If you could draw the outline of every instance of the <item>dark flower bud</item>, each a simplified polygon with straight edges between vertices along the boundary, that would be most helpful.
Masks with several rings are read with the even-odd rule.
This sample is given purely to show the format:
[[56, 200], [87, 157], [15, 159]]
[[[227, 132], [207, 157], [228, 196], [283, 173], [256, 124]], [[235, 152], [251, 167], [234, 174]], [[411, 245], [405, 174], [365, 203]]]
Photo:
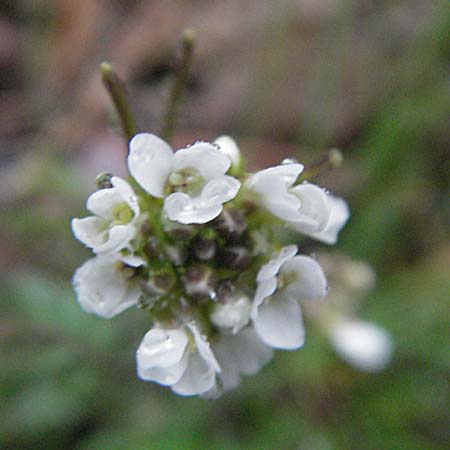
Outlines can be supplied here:
[[191, 247], [194, 254], [197, 258], [203, 261], [206, 261], [211, 259], [215, 256], [217, 247], [216, 241], [213, 239], [205, 238], [201, 236], [197, 236], [193, 241]]
[[221, 255], [222, 261], [224, 265], [232, 268], [238, 270], [243, 270], [247, 268], [250, 264], [251, 260], [249, 252], [246, 247], [242, 246], [229, 246], [222, 250]]
[[210, 296], [214, 291], [216, 287], [217, 283], [217, 278], [215, 274], [210, 267], [202, 266], [192, 266], [187, 269], [185, 274], [182, 279], [184, 284], [186, 293], [190, 295], [197, 296]]
[[144, 245], [143, 250], [146, 256], [151, 260], [161, 260], [161, 250], [155, 237], [150, 237]]
[[166, 233], [169, 237], [173, 239], [188, 240], [195, 236], [198, 230], [194, 225], [189, 225], [183, 224], [173, 221], [168, 221], [163, 224], [163, 228]]
[[185, 249], [174, 245], [166, 245], [164, 248], [165, 253], [168, 259], [176, 266], [181, 266], [185, 261], [187, 256], [186, 253]]
[[239, 209], [231, 208], [224, 208], [221, 214], [214, 220], [213, 225], [219, 234], [228, 241], [233, 242], [237, 242], [240, 238], [246, 229], [247, 224], [245, 218], [243, 214]]
[[147, 281], [142, 281], [140, 285], [144, 293], [151, 297], [159, 297], [164, 295], [168, 293], [173, 287], [175, 283], [174, 277], [169, 273], [152, 273]]
[[102, 172], [97, 176], [96, 181], [97, 187], [100, 189], [108, 189], [113, 187], [111, 180], [111, 178], [114, 176], [110, 173], [106, 172]]
[[231, 281], [230, 280], [226, 280], [222, 282], [221, 282], [217, 288], [216, 291], [216, 299], [218, 302], [225, 303], [230, 300], [233, 296], [235, 291], [235, 287]]

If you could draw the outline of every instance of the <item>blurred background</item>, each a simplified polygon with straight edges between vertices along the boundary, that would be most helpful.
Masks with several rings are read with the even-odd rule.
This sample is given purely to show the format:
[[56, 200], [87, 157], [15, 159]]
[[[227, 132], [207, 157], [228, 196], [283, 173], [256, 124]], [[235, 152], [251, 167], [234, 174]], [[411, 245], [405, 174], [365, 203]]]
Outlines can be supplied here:
[[[450, 99], [448, 72], [450, 8], [446, 0], [253, 0], [201, 1], [3, 0], [0, 4], [0, 296], [0, 447], [4, 449], [286, 449], [319, 450], [384, 449], [433, 450], [448, 448], [448, 376], [449, 370], [448, 315], [450, 248], [447, 236], [449, 180], [448, 122]], [[313, 248], [342, 254], [370, 263], [378, 275], [375, 289], [358, 300], [358, 315], [382, 326], [392, 334], [396, 350], [389, 368], [378, 374], [361, 373], [341, 360], [311, 320], [306, 320], [307, 344], [295, 353], [281, 351], [257, 376], [246, 378], [240, 388], [214, 401], [178, 397], [159, 386], [136, 379], [134, 353], [149, 325], [139, 310], [128, 312], [109, 322], [82, 312], [71, 288], [71, 275], [91, 254], [71, 237], [70, 218], [85, 216], [85, 196], [95, 189], [95, 175], [104, 170], [124, 175], [126, 149], [97, 69], [100, 62], [108, 59], [128, 85], [130, 97], [140, 130], [158, 132], [166, 103], [171, 63], [181, 32], [188, 26], [196, 27], [198, 36], [193, 66], [174, 139], [175, 147], [227, 133], [235, 137], [253, 169], [263, 168], [291, 155], [308, 165], [332, 145], [341, 148], [346, 159], [342, 168], [318, 178], [319, 183], [347, 199], [353, 212], [337, 246], [329, 249], [319, 243]]]

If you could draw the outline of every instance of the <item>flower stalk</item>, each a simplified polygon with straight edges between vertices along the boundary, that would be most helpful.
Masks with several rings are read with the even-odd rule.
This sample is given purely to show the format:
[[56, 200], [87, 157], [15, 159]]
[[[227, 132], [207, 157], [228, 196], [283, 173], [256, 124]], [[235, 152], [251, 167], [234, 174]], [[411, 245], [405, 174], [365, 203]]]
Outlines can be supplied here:
[[340, 167], [343, 162], [343, 157], [342, 153], [339, 149], [335, 148], [330, 148], [321, 158], [307, 166], [305, 168], [294, 184], [298, 184], [304, 181], [308, 181], [312, 180], [326, 172]]
[[127, 93], [125, 84], [121, 78], [117, 74], [109, 62], [105, 61], [100, 64], [100, 70], [103, 84], [107, 91], [112, 101], [119, 119], [127, 147], [129, 142], [136, 133], [136, 127], [132, 112], [127, 97]]
[[166, 111], [164, 115], [163, 120], [161, 135], [164, 139], [170, 142], [173, 136], [176, 123], [181, 102], [188, 78], [192, 62], [193, 53], [196, 34], [195, 30], [191, 28], [187, 28], [183, 33], [181, 38], [180, 53], [173, 66], [173, 72], [174, 76], [171, 88], [169, 93], [169, 97]]

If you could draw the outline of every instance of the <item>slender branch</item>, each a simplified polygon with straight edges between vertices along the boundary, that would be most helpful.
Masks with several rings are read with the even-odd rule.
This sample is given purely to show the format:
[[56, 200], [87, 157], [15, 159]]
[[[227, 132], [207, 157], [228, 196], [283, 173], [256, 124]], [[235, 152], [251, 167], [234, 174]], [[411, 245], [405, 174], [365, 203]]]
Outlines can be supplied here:
[[127, 146], [132, 137], [136, 134], [136, 128], [133, 116], [127, 99], [127, 95], [125, 83], [121, 80], [109, 62], [102, 62], [100, 65], [100, 70], [102, 78], [102, 81], [113, 103], [118, 115]]
[[337, 168], [341, 166], [343, 161], [343, 156], [341, 151], [336, 148], [332, 148], [319, 159], [308, 166], [306, 166], [304, 170], [300, 175], [294, 184], [297, 184], [303, 181], [310, 180], [327, 171], [331, 169]]
[[178, 114], [179, 108], [188, 77], [192, 61], [194, 43], [196, 34], [194, 29], [189, 28], [184, 31], [181, 40], [180, 54], [174, 64], [174, 77], [170, 92], [166, 111], [163, 118], [161, 136], [169, 142], [172, 138], [175, 127]]

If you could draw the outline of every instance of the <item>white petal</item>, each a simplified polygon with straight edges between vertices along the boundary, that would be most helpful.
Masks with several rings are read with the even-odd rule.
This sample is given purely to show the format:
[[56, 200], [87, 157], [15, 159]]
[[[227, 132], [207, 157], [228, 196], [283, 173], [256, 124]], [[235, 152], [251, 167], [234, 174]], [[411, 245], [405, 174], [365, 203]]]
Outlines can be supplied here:
[[146, 367], [138, 362], [137, 369], [137, 374], [140, 379], [147, 381], [153, 381], [160, 384], [164, 386], [170, 386], [178, 382], [181, 378], [186, 370], [187, 365], [189, 357], [189, 353], [186, 351], [180, 361], [170, 366], [166, 367]]
[[143, 189], [153, 196], [158, 197], [163, 197], [166, 181], [172, 169], [172, 165], [173, 155], [171, 147], [166, 142], [155, 135], [146, 133], [142, 133], [136, 135], [130, 142], [130, 152], [128, 158], [128, 165], [130, 173]]
[[346, 202], [340, 198], [329, 194], [328, 199], [331, 210], [329, 220], [324, 230], [320, 232], [312, 233], [304, 233], [311, 237], [327, 244], [335, 244], [339, 233], [350, 217], [350, 211]]
[[179, 362], [183, 355], [188, 344], [188, 336], [184, 330], [174, 329], [168, 329], [154, 328], [147, 332], [143, 339], [137, 352], [137, 356], [144, 367], [167, 367]]
[[235, 333], [242, 329], [249, 321], [251, 308], [251, 304], [248, 298], [243, 296], [233, 301], [225, 303], [218, 303], [214, 305], [210, 318], [213, 324], [220, 328], [228, 329]]
[[303, 183], [290, 189], [290, 192], [295, 194], [300, 199], [301, 205], [298, 212], [298, 217], [292, 221], [291, 226], [298, 231], [303, 232], [314, 232], [323, 230], [329, 221], [331, 208], [328, 201], [327, 195], [323, 189], [315, 185], [307, 183]]
[[[298, 216], [298, 212], [302, 204], [296, 195], [289, 193], [287, 186], [282, 177], [276, 175], [276, 173], [269, 173], [256, 179], [252, 184], [251, 190], [252, 189], [260, 194], [260, 200], [265, 207], [274, 215], [284, 220], [295, 220]], [[255, 174], [252, 178], [256, 177], [259, 174]]]
[[206, 180], [210, 180], [223, 175], [230, 168], [230, 161], [228, 157], [220, 151], [217, 147], [210, 143], [204, 142], [196, 142], [191, 146], [177, 151], [174, 156], [173, 163], [174, 170], [178, 170], [191, 167], [197, 169], [202, 177]]
[[217, 138], [214, 142], [219, 147], [220, 151], [226, 155], [230, 160], [232, 165], [235, 166], [239, 164], [241, 160], [241, 155], [238, 147], [234, 139], [226, 135], [224, 135]]
[[247, 327], [236, 335], [230, 336], [230, 340], [232, 340], [240, 372], [246, 375], [252, 375], [256, 373], [272, 358], [273, 352], [271, 347], [262, 342], [255, 330], [251, 327]]
[[228, 391], [236, 388], [240, 383], [240, 372], [239, 361], [236, 355], [236, 349], [234, 345], [234, 342], [231, 338], [235, 335], [221, 335], [218, 341], [213, 344], [213, 349], [221, 368], [220, 379], [223, 390]]
[[141, 257], [133, 255], [134, 254], [129, 254], [125, 255], [121, 255], [120, 260], [125, 264], [129, 266], [134, 267], [146, 266], [147, 264], [145, 259]]
[[291, 186], [296, 180], [300, 174], [303, 170], [304, 166], [302, 164], [294, 163], [292, 164], [284, 164], [273, 167], [268, 168], [258, 172], [249, 178], [247, 182], [249, 188], [259, 191], [260, 188], [265, 188], [267, 184], [265, 180], [269, 175], [271, 180], [273, 175], [278, 179], [284, 184], [286, 188]]
[[262, 266], [258, 273], [257, 278], [258, 282], [269, 279], [277, 274], [280, 268], [284, 263], [290, 259], [297, 253], [298, 249], [296, 245], [290, 245], [282, 248], [269, 262]]
[[188, 327], [193, 334], [195, 342], [198, 352], [208, 366], [212, 368], [215, 372], [220, 372], [220, 368], [208, 342], [206, 340], [200, 333], [197, 327], [194, 323], [189, 323]]
[[239, 190], [240, 186], [240, 182], [236, 178], [229, 176], [222, 176], [217, 178], [206, 183], [201, 192], [200, 201], [206, 205], [222, 204], [234, 198], [237, 194]]
[[130, 283], [121, 273], [117, 268], [117, 261], [110, 258], [95, 257], [85, 262], [75, 273], [73, 280], [74, 288], [77, 294], [78, 301], [87, 312], [93, 313], [105, 318], [110, 318], [119, 314], [131, 306], [137, 303], [140, 293], [139, 289], [134, 289]]
[[327, 292], [327, 281], [324, 273], [320, 265], [313, 258], [306, 256], [300, 255], [292, 258], [284, 263], [280, 270], [281, 273], [287, 276], [294, 275], [296, 280], [287, 286], [284, 291], [297, 300], [323, 298]]
[[334, 324], [330, 331], [331, 343], [339, 354], [350, 364], [360, 370], [370, 372], [376, 372], [384, 369], [388, 364], [392, 356], [393, 346], [391, 336], [382, 328], [369, 322], [353, 320], [343, 320]]
[[119, 193], [123, 201], [125, 201], [130, 208], [133, 212], [135, 217], [139, 214], [139, 207], [137, 198], [133, 190], [127, 181], [119, 177], [112, 177], [111, 180], [112, 185], [116, 188]]
[[215, 372], [205, 361], [198, 351], [189, 356], [189, 359], [187, 367], [183, 375], [179, 381], [171, 386], [171, 389], [177, 394], [186, 396], [199, 395], [211, 390], [215, 384]]
[[257, 287], [252, 306], [251, 315], [252, 320], [255, 320], [258, 314], [258, 309], [264, 301], [264, 299], [268, 297], [274, 293], [276, 289], [277, 285], [277, 280], [276, 276], [271, 277], [271, 278], [258, 282]]
[[199, 198], [193, 198], [184, 193], [176, 192], [165, 198], [164, 203], [164, 210], [170, 220], [179, 222], [183, 224], [191, 224], [195, 223], [200, 224], [209, 222], [218, 216], [223, 209], [222, 204], [205, 205]]
[[255, 329], [262, 341], [271, 346], [271, 347], [292, 350], [301, 347], [304, 343], [305, 334], [300, 307], [296, 301], [287, 296], [275, 294], [271, 299], [260, 306], [258, 315], [254, 322]]
[[221, 335], [218, 341], [214, 343], [213, 348], [222, 369], [220, 378], [223, 390], [227, 391], [236, 388], [240, 382], [240, 374], [248, 375], [252, 375], [256, 373], [272, 358], [273, 352], [272, 348], [262, 342], [252, 327], [246, 327], [238, 333], [233, 335]]
[[137, 351], [136, 356], [138, 376], [145, 380], [152, 380], [164, 385], [169, 385], [178, 382], [186, 368], [188, 359], [185, 353], [187, 353], [188, 339], [185, 331], [174, 329], [166, 329], [154, 328], [146, 334]]
[[107, 240], [102, 244], [93, 247], [93, 251], [97, 254], [116, 252], [120, 251], [127, 246], [129, 242], [133, 239], [136, 233], [136, 230], [133, 224], [126, 225], [117, 225], [112, 227], [109, 231], [107, 236]]
[[108, 220], [112, 220], [113, 218], [112, 212], [115, 205], [116, 205], [124, 201], [123, 200], [120, 190], [114, 187], [112, 188], [102, 189], [95, 192], [91, 194], [88, 198], [86, 205], [88, 210], [92, 212], [95, 215]]
[[103, 220], [97, 217], [90, 216], [82, 219], [74, 218], [71, 222], [71, 226], [74, 236], [80, 241], [88, 247], [93, 248], [103, 244], [107, 240], [108, 234], [107, 223]]

